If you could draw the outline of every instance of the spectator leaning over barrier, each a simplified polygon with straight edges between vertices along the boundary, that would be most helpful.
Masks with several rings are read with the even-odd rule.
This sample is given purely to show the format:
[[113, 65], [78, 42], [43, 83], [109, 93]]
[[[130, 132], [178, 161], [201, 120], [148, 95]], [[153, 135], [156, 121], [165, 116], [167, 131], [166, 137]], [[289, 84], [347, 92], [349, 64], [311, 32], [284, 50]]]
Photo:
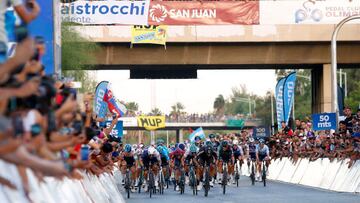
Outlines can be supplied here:
[[345, 107], [344, 109], [344, 113], [346, 117], [344, 121], [345, 121], [347, 130], [350, 132], [348, 133], [352, 133], [352, 129], [353, 121], [352, 123], [353, 118], [352, 111], [350, 107]]

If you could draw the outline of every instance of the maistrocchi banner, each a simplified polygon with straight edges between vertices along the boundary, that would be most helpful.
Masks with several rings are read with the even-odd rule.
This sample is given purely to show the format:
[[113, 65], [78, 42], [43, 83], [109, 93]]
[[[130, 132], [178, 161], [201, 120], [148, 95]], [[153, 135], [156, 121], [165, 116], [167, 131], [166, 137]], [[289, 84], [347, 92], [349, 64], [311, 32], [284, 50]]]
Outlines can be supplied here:
[[214, 2], [206, 1], [151, 1], [149, 12], [149, 25], [158, 25], [162, 24], [169, 25], [190, 25], [213, 24], [235, 24], [250, 25], [259, 24], [259, 1], [219, 1], [221, 2], [213, 1]]
[[296, 79], [296, 72], [291, 72], [286, 78], [284, 84], [283, 92], [283, 96], [284, 120], [286, 123], [287, 125], [289, 120], [292, 108], [292, 106], [294, 102], [295, 91]]
[[72, 3], [65, 3], [61, 4], [61, 13], [63, 22], [70, 22], [82, 24], [112, 24], [135, 25], [148, 25], [148, 16], [149, 10], [150, 0], [145, 0], [143, 1], [76, 1]]
[[276, 108], [277, 117], [278, 129], [281, 129], [281, 122], [284, 121], [284, 107], [283, 109], [284, 101], [283, 103], [284, 99], [283, 97], [284, 91], [284, 87], [285, 79], [287, 78], [281, 78], [278, 82], [275, 89]]

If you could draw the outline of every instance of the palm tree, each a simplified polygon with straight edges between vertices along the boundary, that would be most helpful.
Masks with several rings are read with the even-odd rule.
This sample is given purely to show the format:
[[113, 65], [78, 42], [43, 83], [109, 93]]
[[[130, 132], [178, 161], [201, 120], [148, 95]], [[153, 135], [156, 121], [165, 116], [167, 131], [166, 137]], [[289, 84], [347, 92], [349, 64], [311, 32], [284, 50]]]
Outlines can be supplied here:
[[160, 109], [159, 108], [155, 108], [151, 110], [150, 114], [154, 116], [158, 116], [162, 115], [162, 113]]
[[223, 95], [220, 94], [215, 100], [214, 102], [214, 106], [213, 106], [215, 110], [217, 115], [220, 116], [223, 114], [224, 114], [225, 101]]
[[138, 103], [134, 102], [128, 102], [124, 105], [126, 106], [128, 111], [130, 115], [134, 115], [136, 111], [137, 112], [139, 108], [139, 107]]
[[179, 119], [179, 117], [185, 108], [185, 107], [182, 103], [178, 102], [177, 103], [172, 106], [171, 105], [172, 111], [171, 110], [170, 115], [174, 116], [176, 121], [180, 120]]

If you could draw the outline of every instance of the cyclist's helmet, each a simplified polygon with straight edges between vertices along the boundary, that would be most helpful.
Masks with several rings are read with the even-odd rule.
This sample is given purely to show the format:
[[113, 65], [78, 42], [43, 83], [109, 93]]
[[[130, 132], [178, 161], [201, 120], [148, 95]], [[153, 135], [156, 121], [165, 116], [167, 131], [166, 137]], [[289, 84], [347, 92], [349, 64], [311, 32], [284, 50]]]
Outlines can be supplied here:
[[233, 145], [238, 145], [239, 144], [238, 140], [233, 140]]
[[259, 139], [260, 144], [264, 144], [265, 143], [264, 139]]
[[157, 145], [162, 145], [166, 142], [162, 139], [158, 139], [157, 141]]
[[185, 145], [182, 143], [181, 142], [178, 146], [178, 148], [179, 148], [184, 151], [185, 149]]
[[138, 147], [137, 144], [133, 144], [132, 147], [134, 150], [134, 151], [137, 150]]
[[228, 141], [224, 140], [223, 142], [222, 140], [222, 147], [227, 147], [229, 145]]
[[150, 155], [154, 155], [156, 153], [156, 149], [152, 146], [151, 145], [148, 149], [148, 154]]
[[216, 137], [214, 134], [209, 134], [209, 138], [212, 139]]
[[254, 138], [250, 137], [252, 138], [249, 138], [249, 142], [252, 143], [254, 142]]
[[213, 147], [213, 143], [210, 141], [206, 141], [205, 144], [205, 146], [209, 146]]
[[125, 147], [124, 151], [128, 153], [130, 153], [132, 150], [132, 146], [130, 144], [126, 144]]
[[200, 141], [201, 139], [201, 137], [199, 136], [195, 136], [194, 140], [196, 141]]
[[163, 154], [163, 150], [164, 150], [163, 146], [159, 146], [156, 148], [159, 153], [162, 154]]
[[196, 145], [192, 144], [190, 147], [190, 152], [192, 153], [196, 153], [197, 152], [197, 148]]

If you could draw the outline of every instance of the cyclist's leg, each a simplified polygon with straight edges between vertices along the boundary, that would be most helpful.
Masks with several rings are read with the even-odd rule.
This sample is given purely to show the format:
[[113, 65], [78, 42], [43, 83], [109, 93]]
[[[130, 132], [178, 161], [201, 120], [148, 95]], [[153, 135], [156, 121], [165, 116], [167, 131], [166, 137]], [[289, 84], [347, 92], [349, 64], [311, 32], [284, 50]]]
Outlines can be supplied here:
[[222, 175], [223, 171], [222, 167], [223, 165], [223, 161], [219, 160], [218, 159], [217, 166], [217, 176], [219, 183], [222, 181]]

